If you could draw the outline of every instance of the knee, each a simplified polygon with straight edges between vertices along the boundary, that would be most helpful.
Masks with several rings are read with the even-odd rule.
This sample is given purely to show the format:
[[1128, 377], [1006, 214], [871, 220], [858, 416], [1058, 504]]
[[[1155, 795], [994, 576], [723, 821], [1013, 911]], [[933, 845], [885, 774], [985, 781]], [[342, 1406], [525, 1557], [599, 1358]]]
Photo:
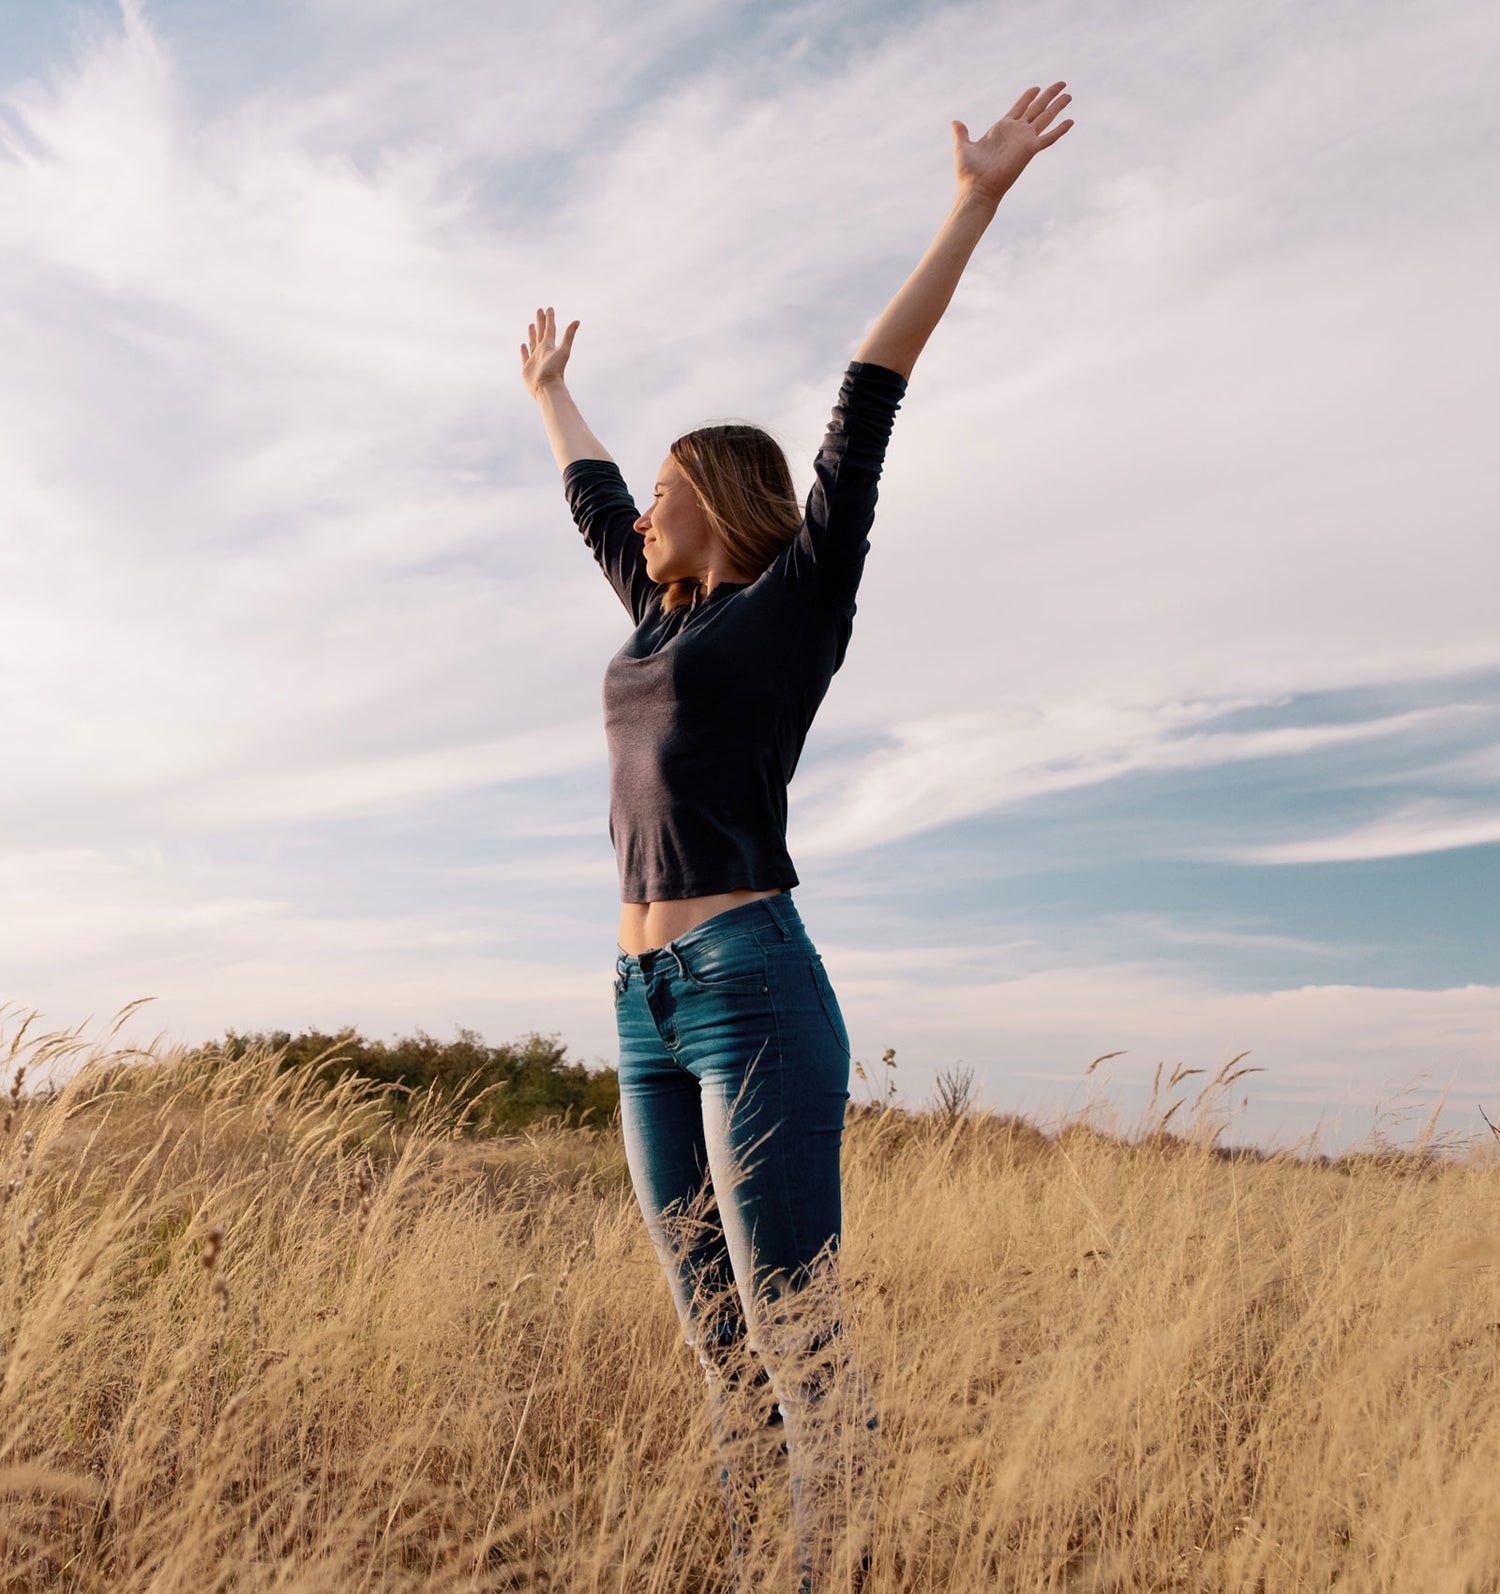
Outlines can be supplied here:
[[684, 1343], [694, 1352], [709, 1384], [735, 1388], [745, 1381], [759, 1364], [741, 1321], [727, 1321], [716, 1324], [695, 1323], [684, 1333]]

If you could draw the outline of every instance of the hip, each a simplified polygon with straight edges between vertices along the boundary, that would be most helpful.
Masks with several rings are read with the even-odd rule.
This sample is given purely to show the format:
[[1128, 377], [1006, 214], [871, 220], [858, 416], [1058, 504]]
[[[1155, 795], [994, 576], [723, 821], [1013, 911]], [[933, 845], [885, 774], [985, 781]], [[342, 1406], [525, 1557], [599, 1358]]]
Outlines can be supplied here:
[[662, 1044], [678, 1056], [701, 1049], [716, 1054], [743, 1050], [806, 1053], [808, 1047], [848, 1066], [849, 1040], [841, 1011], [819, 953], [807, 933], [789, 891], [759, 896], [711, 917], [662, 946], [636, 954], [620, 949], [615, 966], [616, 1012], [623, 1052], [634, 1052], [639, 1044], [656, 1053]]

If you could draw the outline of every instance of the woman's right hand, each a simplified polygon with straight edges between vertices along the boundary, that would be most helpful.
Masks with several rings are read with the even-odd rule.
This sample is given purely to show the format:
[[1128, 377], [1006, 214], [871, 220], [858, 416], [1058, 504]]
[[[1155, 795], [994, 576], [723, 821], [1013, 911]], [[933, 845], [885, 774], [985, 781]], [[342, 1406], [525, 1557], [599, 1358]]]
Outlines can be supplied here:
[[537, 310], [535, 321], [528, 326], [528, 340], [520, 346], [522, 379], [533, 396], [537, 396], [546, 385], [562, 383], [573, 340], [580, 323], [576, 319], [566, 327], [561, 346], [557, 344], [555, 315], [552, 307]]

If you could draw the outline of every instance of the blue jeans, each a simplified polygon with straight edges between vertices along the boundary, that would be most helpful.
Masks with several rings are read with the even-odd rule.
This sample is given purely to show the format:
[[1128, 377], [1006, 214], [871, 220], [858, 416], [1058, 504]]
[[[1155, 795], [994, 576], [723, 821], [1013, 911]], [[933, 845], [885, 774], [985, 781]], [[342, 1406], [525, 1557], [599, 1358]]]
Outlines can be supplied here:
[[868, 1515], [866, 1472], [875, 1421], [864, 1382], [842, 1351], [836, 1262], [841, 1229], [840, 1148], [850, 1066], [849, 1041], [834, 991], [789, 894], [785, 892], [722, 912], [656, 951], [617, 957], [615, 981], [622, 1127], [635, 1193], [670, 1286], [686, 1339], [704, 1368], [735, 1559], [745, 1555], [760, 1484], [786, 1448], [804, 1588], [828, 1569], [840, 1545], [861, 1556]]

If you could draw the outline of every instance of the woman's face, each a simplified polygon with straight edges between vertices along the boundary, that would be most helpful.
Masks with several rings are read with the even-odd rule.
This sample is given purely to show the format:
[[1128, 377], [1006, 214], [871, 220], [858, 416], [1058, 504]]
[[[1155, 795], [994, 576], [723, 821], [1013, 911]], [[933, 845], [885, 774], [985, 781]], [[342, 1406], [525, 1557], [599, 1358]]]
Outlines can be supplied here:
[[675, 459], [670, 454], [662, 464], [650, 505], [633, 526], [643, 536], [647, 576], [662, 586], [679, 579], [700, 579], [706, 574], [713, 550], [712, 533], [698, 497]]

